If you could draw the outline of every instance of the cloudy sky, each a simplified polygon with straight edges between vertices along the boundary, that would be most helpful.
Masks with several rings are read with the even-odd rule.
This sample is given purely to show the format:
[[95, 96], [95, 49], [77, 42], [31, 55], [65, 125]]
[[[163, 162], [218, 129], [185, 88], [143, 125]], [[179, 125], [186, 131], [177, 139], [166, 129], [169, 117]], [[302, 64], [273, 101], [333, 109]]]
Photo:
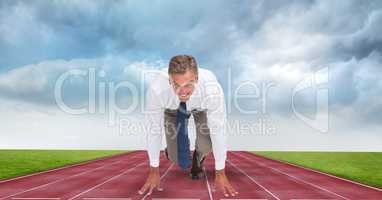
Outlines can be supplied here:
[[142, 117], [144, 91], [151, 71], [166, 68], [171, 57], [178, 54], [192, 54], [201, 66], [214, 72], [225, 91], [229, 121], [229, 131], [228, 144], [231, 149], [275, 150], [382, 151], [382, 80], [382, 2], [378, 0], [372, 1], [343, 0], [337, 1], [262, 1], [258, 0], [228, 1], [195, 1], [191, 2], [167, 1], [73, 1], [5, 1], [0, 2], [0, 148], [33, 148], [140, 149], [145, 147], [144, 124]]

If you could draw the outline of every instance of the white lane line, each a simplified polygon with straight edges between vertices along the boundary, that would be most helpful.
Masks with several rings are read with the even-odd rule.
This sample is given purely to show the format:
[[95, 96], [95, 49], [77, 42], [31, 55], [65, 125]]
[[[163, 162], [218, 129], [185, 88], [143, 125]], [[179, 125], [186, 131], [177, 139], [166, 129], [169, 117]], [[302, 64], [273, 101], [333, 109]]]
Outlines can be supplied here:
[[144, 164], [145, 163], [147, 162], [145, 160], [144, 162], [140, 162], [142, 163], [136, 165], [135, 167], [128, 169], [123, 172], [108, 179], [103, 182], [96, 185], [76, 195], [68, 199], [69, 200], [71, 200], [80, 196], [95, 189], [96, 188], [105, 184], [125, 174], [131, 171]]
[[209, 183], [207, 174], [204, 166], [203, 168], [203, 172], [205, 176], [207, 188], [208, 190], [210, 200], [214, 200], [213, 199], [211, 188]]
[[114, 157], [123, 156], [121, 155], [133, 153], [135, 152], [128, 152], [130, 153], [125, 153], [114, 155], [109, 156], [96, 159], [87, 161], [81, 163], [69, 165], [44, 171], [31, 174], [26, 175], [13, 178], [9, 179], [3, 180], [0, 181], [0, 184], [7, 182], [29, 177], [46, 173], [51, 172], [52, 172], [69, 168], [83, 165], [88, 164], [92, 162], [95, 162], [110, 159]]
[[34, 198], [13, 198], [11, 199], [18, 200], [58, 200], [62, 198], [48, 198], [40, 197], [36, 197]]
[[329, 176], [333, 178], [334, 178], [345, 181], [362, 186], [379, 191], [382, 191], [382, 189], [367, 185], [361, 183], [346, 179], [339, 177], [323, 172], [308, 168], [291, 163], [285, 162], [286, 161], [272, 159], [262, 156], [255, 154], [256, 156], [261, 157], [265, 159], [272, 160], [272, 161], [279, 162], [284, 164], [289, 165], [300, 168], [317, 173]]
[[227, 158], [227, 162], [230, 164], [243, 174], [247, 176], [250, 180], [259, 186], [264, 190], [270, 194], [272, 196], [278, 200], [280, 200], [280, 198], [279, 198], [274, 194], [267, 189], [263, 186], [260, 184], [250, 176], [241, 169], [239, 168], [229, 160]]
[[335, 199], [289, 199], [292, 200], [337, 200]]
[[267, 199], [255, 199], [252, 198], [248, 199], [219, 199], [222, 200], [269, 200]]
[[122, 161], [116, 161], [109, 164], [105, 165], [89, 170], [83, 172], [67, 177], [54, 181], [38, 186], [22, 191], [9, 195], [5, 197], [1, 197], [0, 200], [15, 196], [23, 193], [31, 191], [37, 189], [45, 187], [59, 182], [64, 181], [71, 178], [86, 174], [94, 171], [100, 169], [104, 168], [108, 166], [113, 165], [117, 163], [119, 163]]
[[[173, 167], [174, 163], [171, 163], [171, 164], [167, 169], [164, 174], [160, 177], [160, 180], [162, 180], [167, 174], [172, 167]], [[142, 198], [141, 200], [143, 200], [148, 196], [149, 196], [147, 192]]]
[[[318, 189], [322, 190], [339, 197], [343, 199], [350, 200], [350, 199], [343, 196], [332, 191], [328, 190], [313, 183], [308, 182], [301, 179], [292, 175], [286, 173], [277, 169], [257, 162], [255, 162], [259, 165], [263, 167], [268, 168], [279, 173], [283, 174], [296, 180], [309, 185]], [[243, 158], [244, 158], [250, 161], [254, 162], [254, 161], [247, 157], [239, 154], [236, 155]]]
[[81, 198], [84, 200], [131, 200], [131, 198]]
[[152, 200], [199, 200], [201, 199], [195, 198], [152, 198]]

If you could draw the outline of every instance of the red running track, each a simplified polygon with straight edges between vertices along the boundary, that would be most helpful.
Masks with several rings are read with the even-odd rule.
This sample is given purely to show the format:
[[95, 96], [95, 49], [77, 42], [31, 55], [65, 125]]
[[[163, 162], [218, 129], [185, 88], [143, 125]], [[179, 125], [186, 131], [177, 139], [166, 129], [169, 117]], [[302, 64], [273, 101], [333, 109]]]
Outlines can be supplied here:
[[[145, 199], [167, 200], [176, 199], [230, 199], [223, 196], [221, 192], [214, 189], [214, 162], [212, 154], [205, 160], [205, 178], [200, 180], [190, 180], [188, 172], [182, 171], [176, 166], [167, 161], [161, 152], [161, 165], [160, 169], [163, 192], [154, 191], [151, 196], [138, 195], [137, 191], [144, 183], [149, 168], [147, 154], [143, 151], [135, 151], [135, 152], [114, 156], [48, 171], [8, 180], [0, 181], [0, 200], [6, 199], [21, 200], [57, 200], [61, 199], [104, 200], [122, 200]], [[228, 152], [228, 157], [226, 165], [226, 173], [232, 184], [238, 190], [239, 195], [231, 199], [262, 200], [269, 199], [319, 200], [340, 199], [372, 199], [377, 200], [382, 199], [382, 189], [374, 188], [319, 172], [266, 158], [243, 151]]]

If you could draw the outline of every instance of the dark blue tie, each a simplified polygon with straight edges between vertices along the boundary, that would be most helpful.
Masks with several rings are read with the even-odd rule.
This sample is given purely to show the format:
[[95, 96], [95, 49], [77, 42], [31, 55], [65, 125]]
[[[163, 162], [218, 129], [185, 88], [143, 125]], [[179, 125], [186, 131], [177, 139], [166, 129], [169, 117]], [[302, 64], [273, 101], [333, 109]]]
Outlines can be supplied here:
[[177, 137], [178, 157], [178, 163], [180, 167], [184, 170], [188, 168], [191, 163], [190, 146], [190, 144], [188, 136], [187, 123], [188, 117], [187, 113], [186, 104], [185, 102], [181, 102], [177, 111], [177, 118], [176, 123], [178, 132], [177, 133]]

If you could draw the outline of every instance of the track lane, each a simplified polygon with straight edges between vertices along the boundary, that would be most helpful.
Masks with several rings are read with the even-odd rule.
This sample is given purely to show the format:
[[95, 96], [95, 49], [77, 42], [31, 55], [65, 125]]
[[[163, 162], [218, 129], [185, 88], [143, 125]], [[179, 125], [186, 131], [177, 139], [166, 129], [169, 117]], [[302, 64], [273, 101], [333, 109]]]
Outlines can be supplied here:
[[[162, 187], [165, 189], [161, 192], [154, 192], [150, 197], [145, 199], [169, 199], [167, 200], [174, 199], [197, 199], [206, 200], [210, 199], [208, 189], [205, 182], [205, 179], [196, 180], [192, 180], [189, 175], [189, 170], [185, 171], [181, 170], [177, 165], [174, 165], [169, 171], [167, 175], [161, 180]], [[170, 161], [165, 161], [168, 162]]]
[[230, 160], [251, 177], [270, 191], [276, 196], [280, 199], [344, 199], [340, 197], [327, 192], [318, 188], [313, 187], [307, 184], [296, 180], [290, 177], [266, 167], [259, 161], [256, 162], [252, 160], [245, 159], [239, 155], [241, 153], [237, 153], [229, 152]]
[[240, 152], [239, 154], [247, 157], [252, 160], [256, 162], [260, 162], [267, 167], [272, 168], [284, 173], [295, 177], [305, 182], [311, 183], [324, 189], [332, 192], [342, 196], [348, 199], [382, 199], [382, 190], [378, 188], [373, 188], [369, 186], [365, 186], [361, 184], [355, 182], [340, 178], [334, 176], [311, 170], [297, 166], [274, 160], [261, 156], [253, 154], [249, 152]]
[[[138, 167], [131, 171], [125, 173], [123, 172], [116, 176], [112, 177], [113, 179], [106, 180], [107, 182], [104, 181], [102, 184], [96, 185], [97, 186], [89, 189], [91, 190], [86, 191], [72, 199], [124, 199], [128, 198], [133, 199], [142, 199], [145, 195], [139, 195], [138, 190], [143, 186], [148, 175], [149, 169], [149, 165], [148, 160], [146, 156], [139, 158], [141, 161], [145, 161], [144, 164]], [[162, 151], [160, 158], [160, 174], [164, 175], [171, 165], [171, 163], [167, 161]]]
[[[190, 180], [189, 171], [181, 171], [177, 165], [171, 165], [161, 151], [161, 160], [160, 171], [162, 178], [162, 186], [165, 190], [161, 192], [155, 191], [151, 196], [147, 196], [143, 199], [165, 200], [186, 199], [190, 200], [203, 199], [235, 199], [252, 200], [279, 199], [286, 200], [293, 199], [300, 200], [305, 199], [314, 200], [320, 199], [324, 200], [335, 199], [382, 199], [382, 190], [376, 189], [321, 173], [255, 155], [248, 152], [227, 152], [226, 173], [232, 184], [240, 193], [237, 197], [225, 197], [220, 191], [216, 191], [214, 180], [215, 175], [213, 154], [209, 154], [205, 161], [205, 178], [200, 180]], [[42, 187], [7, 198], [17, 200], [59, 200], [63, 199], [104, 200], [128, 200], [141, 199], [145, 197], [136, 193], [144, 183], [149, 168], [147, 154], [144, 150], [94, 161], [37, 174], [6, 181], [0, 182], [0, 197], [37, 187]], [[66, 181], [58, 181], [62, 179]]]
[[106, 164], [112, 162], [119, 161], [122, 159], [128, 159], [138, 154], [142, 154], [142, 152], [136, 151], [107, 157], [94, 160], [66, 166], [50, 170], [44, 172], [40, 172], [28, 175], [1, 181], [0, 184], [0, 199], [3, 199], [8, 196], [14, 194], [19, 193], [26, 190], [37, 187], [72, 176], [76, 174], [79, 174], [92, 169], [104, 166]]
[[133, 167], [132, 165], [141, 161], [141, 157], [142, 153], [138, 153], [131, 156], [120, 157], [116, 159], [108, 160], [101, 165], [95, 168], [88, 168], [88, 166], [83, 166], [86, 170], [80, 173], [74, 174], [70, 176], [66, 176], [51, 182], [21, 191], [13, 194], [1, 199], [28, 198], [61, 198], [67, 199], [72, 195], [77, 193], [90, 186], [109, 177], [123, 169], [127, 166]]

